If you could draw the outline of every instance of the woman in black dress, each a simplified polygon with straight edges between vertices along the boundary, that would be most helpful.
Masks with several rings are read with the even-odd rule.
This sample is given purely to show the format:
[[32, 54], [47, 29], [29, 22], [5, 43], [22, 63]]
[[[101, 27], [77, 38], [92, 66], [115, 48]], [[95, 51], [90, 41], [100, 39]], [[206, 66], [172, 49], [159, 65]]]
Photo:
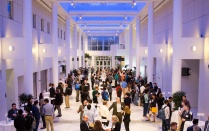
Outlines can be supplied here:
[[112, 126], [111, 131], [120, 131], [121, 129], [121, 123], [119, 121], [118, 117], [115, 115], [113, 115], [112, 118]]

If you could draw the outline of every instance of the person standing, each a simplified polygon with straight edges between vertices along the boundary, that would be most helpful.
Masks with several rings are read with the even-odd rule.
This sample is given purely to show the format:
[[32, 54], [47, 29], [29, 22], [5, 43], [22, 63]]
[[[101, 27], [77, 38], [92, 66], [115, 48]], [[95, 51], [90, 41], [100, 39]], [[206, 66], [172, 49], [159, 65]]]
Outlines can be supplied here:
[[45, 105], [43, 97], [43, 93], [40, 93], [39, 98], [39, 100], [40, 112], [43, 124], [43, 126], [39, 129], [45, 129], [46, 128], [45, 117], [43, 113], [43, 106]]
[[108, 101], [109, 99], [109, 97], [108, 92], [107, 92], [105, 87], [103, 87], [103, 90], [101, 94], [102, 94], [102, 98], [104, 101]]
[[129, 106], [126, 105], [124, 111], [124, 117], [123, 121], [125, 126], [126, 131], [130, 131], [129, 126], [129, 124], [131, 120], [130, 121], [130, 116], [131, 112]]
[[108, 109], [107, 105], [107, 101], [103, 101], [103, 105], [101, 105], [99, 113], [100, 113], [102, 121], [102, 125], [103, 123], [106, 127], [107, 126], [109, 125], [110, 115], [110, 111]]
[[187, 128], [187, 131], [202, 131], [200, 127], [198, 127], [198, 124], [199, 120], [197, 119], [193, 119], [193, 125]]
[[52, 131], [54, 131], [53, 121], [54, 115], [54, 108], [52, 104], [49, 104], [49, 100], [48, 99], [44, 99], [45, 105], [43, 107], [42, 113], [43, 113], [45, 117], [45, 121], [47, 129], [47, 131], [50, 131], [49, 126], [50, 124], [51, 130]]
[[65, 102], [66, 108], [70, 108], [70, 102], [69, 97], [72, 93], [72, 88], [66, 87], [64, 95], [65, 95]]
[[69, 87], [72, 91], [72, 87], [73, 81], [72, 75], [68, 75], [68, 78], [66, 80], [66, 84], [68, 85], [68, 89]]
[[168, 104], [169, 103], [167, 99], [166, 101], [165, 99], [164, 104], [162, 107], [163, 110], [164, 108], [165, 116], [165, 120], [162, 120], [162, 131], [168, 131], [170, 126], [170, 119], [169, 121], [170, 115], [170, 110]]
[[86, 115], [84, 115], [82, 120], [80, 124], [80, 131], [91, 131], [88, 121], [88, 116]]
[[95, 77], [94, 79], [95, 75], [96, 74], [92, 74], [91, 77], [91, 81], [92, 91], [94, 89]]
[[208, 119], [205, 123], [204, 131], [209, 131], [209, 116], [208, 114]]
[[23, 110], [21, 109], [19, 109], [18, 112], [17, 116], [14, 118], [14, 126], [16, 129], [16, 131], [26, 131], [25, 124], [25, 119], [22, 114], [23, 114]]
[[80, 101], [79, 100], [80, 88], [81, 86], [78, 79], [76, 82], [75, 88], [76, 92], [76, 102]]
[[92, 105], [89, 104], [85, 107], [87, 107], [87, 110], [84, 109], [84, 111], [83, 115], [86, 116], [84, 115], [88, 116], [89, 119], [89, 123], [92, 124], [94, 123], [94, 116], [95, 118], [94, 113], [91, 109]]
[[108, 100], [112, 101], [112, 86], [110, 82], [107, 82], [107, 89], [109, 94], [109, 98], [111, 98]]
[[117, 97], [116, 100], [116, 102], [113, 102], [111, 106], [109, 108], [110, 111], [113, 107], [113, 115], [116, 115], [118, 118], [120, 123], [122, 123], [122, 118], [124, 107], [125, 106], [123, 102], [122, 103], [119, 97]]
[[119, 122], [119, 118], [115, 115], [113, 115], [112, 118], [112, 126], [111, 131], [120, 131], [121, 129], [121, 123]]
[[123, 93], [123, 99], [125, 96], [125, 90], [127, 86], [127, 81], [126, 83], [125, 78], [123, 78], [122, 81], [121, 85]]
[[55, 111], [57, 109], [58, 110], [58, 114], [57, 117], [61, 117], [62, 116], [61, 112], [61, 108], [60, 107], [63, 102], [63, 98], [61, 94], [60, 95], [60, 90], [58, 89], [56, 90], [55, 103]]
[[51, 84], [51, 88], [49, 90], [50, 94], [50, 98], [53, 98], [53, 100], [51, 100], [51, 104], [55, 105], [54, 104], [54, 100], [56, 92], [54, 86], [54, 84]]
[[31, 110], [28, 106], [27, 108], [26, 106], [25, 111], [27, 115], [25, 117], [25, 125], [26, 131], [32, 131], [32, 123], [34, 118], [30, 112]]
[[7, 116], [9, 119], [13, 120], [17, 117], [18, 111], [17, 107], [16, 109], [16, 104], [14, 102], [12, 105], [12, 109], [9, 110]]
[[80, 122], [82, 122], [82, 119], [84, 111], [85, 105], [86, 107], [88, 103], [87, 100], [84, 100], [82, 104], [81, 106], [80, 104], [78, 111], [77, 109], [77, 113], [80, 113]]
[[149, 112], [149, 103], [148, 90], [146, 90], [146, 88], [144, 92], [146, 93], [142, 96], [144, 100], [143, 107], [144, 105], [143, 112], [143, 117], [147, 117], [147, 115]]
[[121, 98], [122, 93], [122, 89], [119, 83], [116, 88], [116, 91], [117, 97]]
[[182, 125], [181, 123], [180, 131], [183, 131], [185, 122], [187, 121], [191, 121], [193, 118], [192, 112], [190, 110], [190, 105], [185, 105], [184, 108], [184, 110], [182, 114], [181, 115]]
[[130, 94], [131, 93], [126, 93], [124, 101], [124, 104], [130, 108], [131, 101]]
[[152, 94], [152, 100], [150, 102], [150, 109], [152, 114], [150, 114], [148, 120], [145, 121], [150, 121], [150, 118], [153, 113], [153, 121], [151, 122], [155, 122], [156, 115], [157, 111], [156, 104], [157, 104], [156, 95], [154, 94]]
[[40, 118], [40, 114], [39, 110], [37, 106], [38, 106], [38, 100], [36, 100], [35, 102], [34, 100], [34, 105], [32, 107], [32, 113], [34, 117], [36, 120], [36, 127], [37, 128], [33, 129], [33, 131], [37, 131], [38, 129]]
[[93, 91], [92, 90], [93, 103], [99, 104], [98, 103], [98, 97], [100, 93], [98, 91], [99, 89], [97, 85], [96, 85]]
[[157, 99], [158, 111], [160, 110], [165, 103], [164, 104], [165, 99], [162, 93], [160, 93], [159, 96], [160, 97], [155, 99]]

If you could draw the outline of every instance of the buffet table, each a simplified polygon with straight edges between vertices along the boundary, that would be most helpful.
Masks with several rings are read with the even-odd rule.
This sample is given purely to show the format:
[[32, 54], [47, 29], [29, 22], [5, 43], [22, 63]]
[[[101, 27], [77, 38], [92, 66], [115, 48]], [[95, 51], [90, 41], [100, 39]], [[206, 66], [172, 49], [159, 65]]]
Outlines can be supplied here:
[[5, 121], [1, 121], [0, 124], [0, 131], [16, 131], [15, 127], [14, 126], [14, 121], [7, 122]]

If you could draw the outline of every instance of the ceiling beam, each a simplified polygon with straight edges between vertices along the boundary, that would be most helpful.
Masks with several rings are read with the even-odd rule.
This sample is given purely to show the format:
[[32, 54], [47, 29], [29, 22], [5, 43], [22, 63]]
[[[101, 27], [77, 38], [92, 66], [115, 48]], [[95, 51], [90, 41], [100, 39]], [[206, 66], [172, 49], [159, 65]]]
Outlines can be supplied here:
[[129, 22], [131, 21], [102, 21], [96, 20], [94, 21], [76, 21], [77, 24], [99, 24], [103, 25], [110, 24], [119, 24], [117, 25], [124, 24], [122, 25], [127, 24], [131, 23]]
[[[105, 2], [103, 3], [107, 2], [111, 2], [114, 3], [112, 2], [123, 3], [129, 3], [130, 1], [130, 3], [134, 1], [132, 0], [56, 0], [59, 2], [72, 2], [73, 1], [75, 3], [88, 3], [95, 2], [96, 3], [101, 2]], [[136, 2], [147, 2], [150, 0], [133, 0]]]
[[129, 12], [125, 11], [116, 11], [108, 12], [96, 11], [98, 12], [90, 11], [78, 11], [74, 12], [69, 12], [69, 14], [71, 17], [74, 16], [124, 16], [122, 17], [129, 16], [136, 16], [138, 13], [134, 11], [130, 12], [129, 10]]
[[121, 27], [117, 26], [119, 27], [80, 27], [84, 30], [123, 30], [124, 28], [125, 27]]

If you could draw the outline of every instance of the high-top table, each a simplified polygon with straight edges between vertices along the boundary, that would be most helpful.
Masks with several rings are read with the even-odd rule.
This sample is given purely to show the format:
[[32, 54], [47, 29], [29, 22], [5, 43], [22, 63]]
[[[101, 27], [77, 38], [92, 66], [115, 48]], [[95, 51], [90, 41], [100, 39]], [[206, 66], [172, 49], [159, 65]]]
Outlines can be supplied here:
[[1, 121], [0, 124], [0, 131], [16, 131], [15, 127], [14, 126], [14, 121], [7, 122], [5, 121]]

